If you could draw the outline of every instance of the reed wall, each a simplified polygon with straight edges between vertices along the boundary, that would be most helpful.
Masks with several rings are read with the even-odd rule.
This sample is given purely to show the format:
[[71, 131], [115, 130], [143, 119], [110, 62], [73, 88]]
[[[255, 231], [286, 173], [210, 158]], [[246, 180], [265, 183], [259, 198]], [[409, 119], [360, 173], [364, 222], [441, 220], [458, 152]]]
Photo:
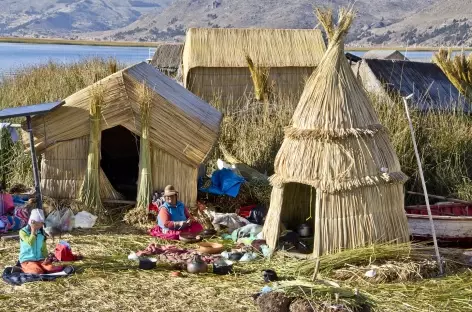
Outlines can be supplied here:
[[[220, 101], [224, 103], [235, 102], [236, 99], [252, 98], [254, 90], [249, 69], [246, 67], [211, 68], [207, 67], [199, 67], [191, 69], [187, 78], [188, 84], [188, 89], [203, 99], [208, 102]], [[289, 95], [293, 94], [297, 100], [302, 93], [306, 80], [314, 70], [314, 67], [283, 67], [277, 68], [275, 67], [270, 69], [269, 86], [272, 86], [272, 93]]]

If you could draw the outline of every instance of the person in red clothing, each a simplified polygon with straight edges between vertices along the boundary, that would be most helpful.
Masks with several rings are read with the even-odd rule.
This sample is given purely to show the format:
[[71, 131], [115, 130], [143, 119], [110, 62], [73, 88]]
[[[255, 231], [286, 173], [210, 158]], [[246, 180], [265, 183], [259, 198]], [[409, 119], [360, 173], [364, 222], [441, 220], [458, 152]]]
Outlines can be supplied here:
[[151, 230], [151, 235], [167, 239], [177, 239], [181, 233], [200, 233], [204, 228], [192, 217], [187, 209], [182, 202], [178, 201], [178, 193], [172, 185], [167, 185], [164, 191], [164, 196], [165, 202], [159, 209], [157, 220], [157, 226]]

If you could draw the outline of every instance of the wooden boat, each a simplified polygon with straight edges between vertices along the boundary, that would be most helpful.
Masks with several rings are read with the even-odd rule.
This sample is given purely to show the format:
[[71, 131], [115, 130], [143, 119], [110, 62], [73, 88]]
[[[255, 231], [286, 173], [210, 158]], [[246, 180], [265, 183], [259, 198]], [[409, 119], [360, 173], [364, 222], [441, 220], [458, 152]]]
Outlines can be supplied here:
[[[433, 218], [437, 240], [447, 242], [472, 242], [472, 204], [454, 203], [439, 203], [430, 206]], [[432, 240], [431, 228], [426, 205], [419, 205], [417, 206], [409, 206], [405, 207], [409, 228], [413, 239], [424, 240]]]

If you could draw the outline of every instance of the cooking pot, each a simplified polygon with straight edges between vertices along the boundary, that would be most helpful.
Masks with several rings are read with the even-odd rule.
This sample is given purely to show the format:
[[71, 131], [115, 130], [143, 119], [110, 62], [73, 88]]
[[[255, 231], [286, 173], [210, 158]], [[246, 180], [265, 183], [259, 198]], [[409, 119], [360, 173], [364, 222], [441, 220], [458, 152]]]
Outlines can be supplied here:
[[312, 232], [312, 230], [310, 226], [308, 224], [304, 223], [299, 226], [297, 231], [301, 238], [302, 237], [307, 237], [311, 236]]
[[145, 270], [150, 270], [156, 268], [157, 260], [158, 259], [152, 258], [144, 258], [139, 260], [139, 268]]
[[195, 255], [189, 263], [187, 263], [187, 271], [190, 273], [198, 274], [199, 273], [206, 273], [208, 269], [208, 267], [207, 263], [203, 261], [199, 255]]

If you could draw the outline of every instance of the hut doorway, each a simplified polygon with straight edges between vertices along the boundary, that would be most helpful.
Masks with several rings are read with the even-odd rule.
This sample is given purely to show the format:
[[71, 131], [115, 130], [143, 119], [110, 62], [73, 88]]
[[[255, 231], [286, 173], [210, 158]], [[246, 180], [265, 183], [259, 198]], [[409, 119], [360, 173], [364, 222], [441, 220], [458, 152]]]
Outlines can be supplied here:
[[139, 170], [139, 160], [140, 138], [127, 129], [121, 126], [117, 126], [112, 128], [102, 131], [101, 144], [101, 166], [113, 187], [119, 192], [128, 200], [135, 200], [137, 195], [137, 185]]

